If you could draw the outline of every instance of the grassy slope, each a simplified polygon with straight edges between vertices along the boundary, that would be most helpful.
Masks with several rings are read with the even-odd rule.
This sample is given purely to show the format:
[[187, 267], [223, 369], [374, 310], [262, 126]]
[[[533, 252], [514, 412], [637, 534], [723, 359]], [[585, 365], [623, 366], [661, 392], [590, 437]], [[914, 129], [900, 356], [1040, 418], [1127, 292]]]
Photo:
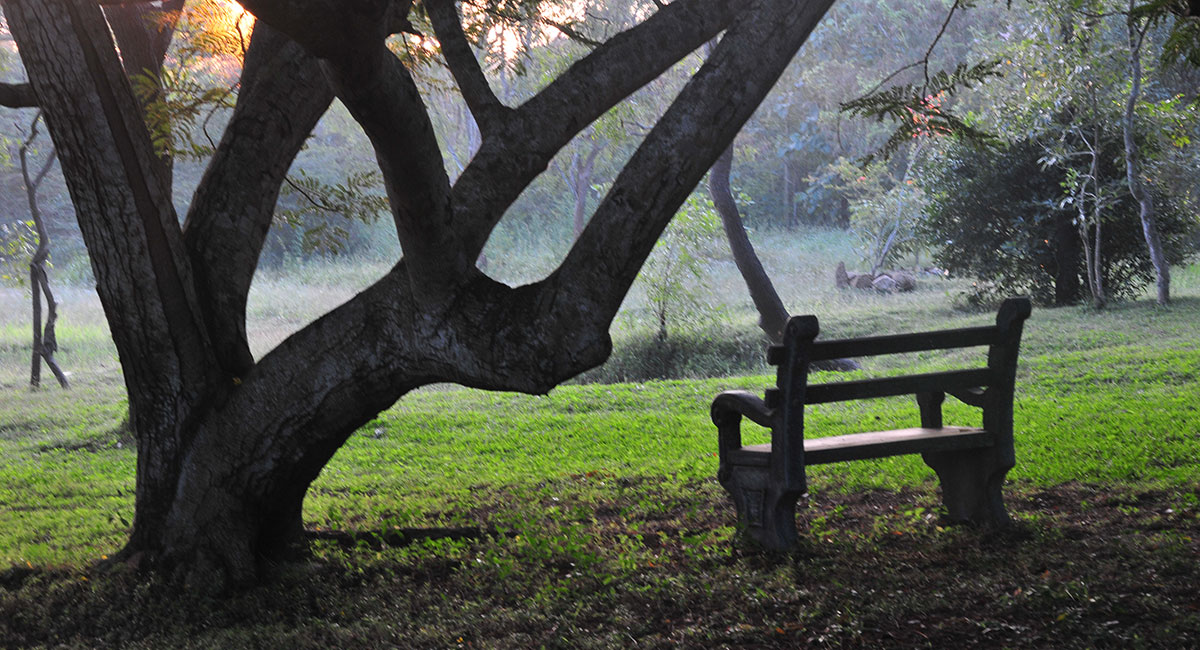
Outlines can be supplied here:
[[[927, 521], [936, 503], [930, 472], [915, 457], [830, 466], [812, 471], [813, 502], [802, 515], [813, 539], [827, 541], [835, 551], [810, 553], [801, 572], [828, 571], [834, 581], [808, 591], [786, 567], [730, 560], [727, 549], [732, 514], [715, 482], [715, 434], [706, 414], [712, 395], [729, 387], [760, 389], [771, 382], [767, 376], [622, 385], [564, 386], [544, 398], [433, 387], [407, 397], [354, 437], [323, 472], [305, 506], [312, 527], [373, 531], [415, 526], [477, 524], [509, 531], [505, 539], [375, 548], [368, 534], [358, 551], [320, 545], [313, 575], [285, 573], [271, 593], [258, 590], [197, 619], [192, 604], [156, 605], [156, 589], [120, 572], [99, 586], [80, 587], [87, 562], [119, 548], [131, 517], [134, 455], [118, 430], [124, 414], [119, 377], [99, 326], [63, 329], [65, 359], [76, 364], [76, 390], [21, 391], [20, 325], [0, 322], [0, 565], [62, 567], [28, 580], [0, 579], [0, 619], [32, 621], [0, 629], [0, 639], [41, 639], [70, 616], [72, 602], [90, 612], [58, 640], [94, 646], [102, 636], [149, 645], [293, 644], [352, 643], [351, 633], [388, 644], [445, 647], [464, 637], [484, 646], [569, 645], [592, 636], [598, 645], [620, 646], [646, 607], [657, 611], [653, 629], [635, 630], [638, 637], [695, 644], [784, 642], [803, 631], [808, 642], [863, 643], [871, 625], [894, 631], [895, 617], [936, 615], [927, 597], [891, 595], [887, 606], [846, 586], [858, 563], [876, 564], [897, 534], [922, 541], [896, 550], [902, 566], [883, 564], [876, 589], [907, 589], [925, 580], [911, 571], [936, 556], [939, 563], [993, 543], [972, 533], [936, 530]], [[1151, 562], [1146, 571], [1173, 571], [1194, 582], [1200, 425], [1196, 380], [1200, 367], [1200, 268], [1177, 273], [1175, 306], [1162, 310], [1142, 300], [1098, 314], [1084, 309], [1036, 310], [1026, 332], [1017, 396], [1018, 460], [1012, 493], [1018, 518], [1033, 528], [1028, 556], [983, 555], [997, 566], [971, 569], [982, 577], [954, 598], [972, 599], [1014, 616], [1038, 606], [1011, 595], [1024, 578], [1008, 574], [1046, 557], [1101, 547], [1109, 563]], [[827, 333], [847, 335], [984, 322], [989, 317], [956, 315], [947, 308], [943, 288], [934, 285], [913, 296], [890, 297], [811, 293], [792, 300], [815, 305]], [[1124, 617], [1088, 604], [1087, 578], [1070, 578], [1037, 587], [1062, 622], [1077, 616], [1081, 627], [1059, 630], [1084, 645], [1117, 641], [1096, 617]], [[906, 402], [886, 401], [814, 408], [809, 428], [820, 435], [911, 422], [916, 410]], [[1083, 513], [1080, 501], [1099, 504], [1102, 537], [1055, 551], [1076, 521], [1056, 521], [1060, 509]], [[1193, 637], [1200, 628], [1186, 604], [1147, 586], [1167, 609], [1145, 623], [1160, 626], [1164, 617]], [[264, 339], [277, 339], [304, 319], [276, 304], [277, 319], [262, 318]], [[976, 612], [967, 625], [1020, 625], [1003, 614], [984, 622]], [[155, 622], [153, 613], [185, 619], [178, 630]], [[251, 624], [237, 612], [264, 607], [264, 621]], [[103, 622], [133, 614], [150, 618], [124, 626]], [[902, 360], [908, 368], [937, 365], [937, 358]], [[1067, 490], [1075, 501], [1050, 507]], [[33, 598], [62, 609], [43, 612]], [[850, 516], [865, 507], [879, 517]], [[1041, 640], [1061, 638], [1038, 627]], [[1002, 629], [998, 639], [1021, 639]], [[309, 599], [291, 612], [295, 598]]]

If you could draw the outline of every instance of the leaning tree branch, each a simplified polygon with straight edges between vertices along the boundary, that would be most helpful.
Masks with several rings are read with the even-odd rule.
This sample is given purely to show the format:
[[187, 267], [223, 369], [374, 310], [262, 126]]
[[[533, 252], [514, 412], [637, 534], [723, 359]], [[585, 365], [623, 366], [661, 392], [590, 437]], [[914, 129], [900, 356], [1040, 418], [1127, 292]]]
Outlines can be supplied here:
[[264, 22], [287, 34], [320, 60], [333, 89], [371, 140], [385, 183], [401, 246], [409, 262], [416, 291], [426, 300], [439, 300], [474, 272], [474, 255], [468, 259], [450, 222], [450, 186], [431, 119], [409, 70], [386, 47], [385, 40], [396, 17], [392, 0], [366, 0], [350, 4], [328, 0], [245, 0], [244, 6]]
[[567, 71], [519, 108], [501, 132], [486, 140], [457, 181], [453, 190], [456, 227], [471, 237], [465, 243], [468, 255], [476, 256], [508, 207], [532, 180], [544, 171], [555, 154], [583, 129], [627, 96], [659, 76], [672, 65], [727, 27], [744, 5], [733, 0], [679, 0], [664, 7], [638, 25], [618, 35], [571, 66]]
[[402, 250], [409, 263], [417, 294], [426, 300], [436, 300], [451, 293], [452, 289], [474, 272], [474, 256], [465, 256], [459, 235], [450, 225], [450, 185], [431, 120], [419, 91], [408, 69], [380, 40], [375, 46], [354, 56], [339, 56], [324, 63], [335, 92], [372, 142], [383, 177]]
[[[667, 223], [761, 102], [833, 1], [761, 0], [731, 26], [704, 65], [689, 82], [624, 167], [585, 230], [555, 274], [572, 295], [592, 305], [611, 318]], [[776, 44], [771, 48], [756, 47], [762, 43]], [[655, 183], [645, 183], [646, 178], [660, 179]]]
[[[41, 361], [45, 362], [51, 369], [62, 388], [70, 387], [66, 377], [54, 358], [57, 347], [55, 328], [57, 319], [57, 303], [49, 284], [45, 266], [49, 253], [50, 240], [37, 200], [37, 190], [57, 159], [52, 147], [40, 169], [31, 176], [28, 156], [30, 148], [39, 135], [38, 123], [42, 118], [42, 112], [38, 111], [29, 127], [29, 135], [19, 146], [18, 152], [28, 205], [38, 239], [38, 246], [30, 261], [30, 272], [33, 336], [32, 340], [31, 385], [36, 389], [40, 384]], [[47, 316], [44, 323], [41, 316], [41, 299], [44, 294], [47, 305]]]
[[426, 5], [431, 22], [441, 47], [442, 53], [465, 101], [485, 138], [499, 127], [498, 123], [509, 110], [500, 102], [491, 88], [476, 57], [469, 44], [462, 29], [461, 19], [456, 9], [454, 0], [430, 0]]
[[710, 171], [708, 189], [709, 194], [719, 215], [736, 265], [746, 285], [752, 301], [759, 315], [758, 325], [774, 344], [781, 342], [789, 314], [755, 251], [747, 233], [736, 202], [731, 191], [730, 180], [734, 152], [732, 142], [719, 157]]
[[284, 34], [261, 22], [255, 26], [245, 57], [240, 90], [232, 116], [193, 198], [184, 227], [184, 240], [193, 264], [198, 294], [214, 307], [209, 311], [207, 325], [222, 369], [231, 376], [242, 376], [253, 363], [245, 328], [246, 300], [272, 220], [280, 188], [296, 155], [334, 97], [317, 60]]

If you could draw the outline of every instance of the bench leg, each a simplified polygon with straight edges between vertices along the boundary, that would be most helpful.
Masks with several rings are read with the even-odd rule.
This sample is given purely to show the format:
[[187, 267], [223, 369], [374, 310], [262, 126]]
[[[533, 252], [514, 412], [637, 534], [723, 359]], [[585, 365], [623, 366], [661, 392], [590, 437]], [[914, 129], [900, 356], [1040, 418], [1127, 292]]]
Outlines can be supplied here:
[[752, 545], [771, 550], [789, 550], [798, 543], [798, 538], [795, 519], [795, 509], [800, 492], [782, 490], [770, 484], [768, 467], [735, 465], [721, 483], [733, 499], [738, 517], [737, 543], [748, 542]]
[[1003, 502], [1002, 488], [1007, 472], [1015, 465], [1010, 455], [1004, 454], [998, 449], [992, 449], [931, 452], [922, 453], [923, 460], [938, 474], [942, 490], [942, 498], [951, 523], [969, 523], [991, 526], [1007, 526], [1010, 521]]

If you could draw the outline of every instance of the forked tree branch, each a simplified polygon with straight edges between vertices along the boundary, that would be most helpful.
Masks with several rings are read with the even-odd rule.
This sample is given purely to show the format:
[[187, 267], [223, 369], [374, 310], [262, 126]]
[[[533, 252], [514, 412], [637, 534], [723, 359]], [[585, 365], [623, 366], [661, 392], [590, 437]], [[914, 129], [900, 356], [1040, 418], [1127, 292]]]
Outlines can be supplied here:
[[[620, 173], [586, 229], [555, 274], [571, 293], [605, 313], [614, 315], [645, 260], [669, 220], [761, 102], [834, 0], [761, 0], [731, 25], [707, 61], [687, 84]], [[770, 48], [758, 47], [763, 43], [772, 43]]]
[[198, 294], [214, 307], [208, 311], [208, 326], [221, 367], [232, 376], [241, 376], [253, 363], [245, 331], [245, 309], [249, 290], [273, 216], [280, 188], [288, 170], [310, 133], [333, 99], [333, 93], [317, 60], [284, 34], [259, 21], [255, 27], [245, 56], [240, 93], [224, 134], [195, 193], [184, 226], [184, 240], [192, 260]]
[[[352, 4], [330, 0], [244, 0], [244, 6], [260, 20], [289, 35], [314, 56], [320, 58], [332, 88], [371, 140], [384, 180], [401, 245], [411, 270], [415, 290], [425, 300], [435, 301], [447, 296], [465, 277], [474, 273], [473, 256], [468, 259], [450, 222], [450, 186], [432, 123], [422, 98], [409, 71], [384, 43], [395, 17], [393, 0], [363, 0]], [[402, 10], [412, 3], [397, 0]]]
[[589, 124], [725, 28], [744, 5], [734, 0], [679, 0], [664, 7], [643, 22], [613, 38], [571, 66], [567, 71], [519, 108], [498, 134], [486, 140], [454, 186], [454, 226], [468, 238], [464, 243], [469, 257], [477, 255], [506, 210], [530, 182], [545, 170], [554, 155]]

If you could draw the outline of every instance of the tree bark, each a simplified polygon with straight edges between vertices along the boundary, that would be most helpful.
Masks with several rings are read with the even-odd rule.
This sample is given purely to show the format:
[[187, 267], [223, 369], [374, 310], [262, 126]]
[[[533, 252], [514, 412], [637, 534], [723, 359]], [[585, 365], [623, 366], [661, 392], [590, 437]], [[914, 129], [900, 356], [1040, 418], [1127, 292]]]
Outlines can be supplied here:
[[[1135, 18], [1131, 15], [1128, 19], [1130, 54], [1129, 67], [1132, 87], [1126, 101], [1122, 122], [1127, 180], [1131, 194], [1138, 203], [1143, 233], [1156, 277], [1156, 302], [1160, 305], [1167, 305], [1170, 301], [1170, 270], [1161, 241], [1152, 194], [1142, 181], [1143, 171], [1140, 154], [1135, 137], [1135, 124], [1136, 104], [1140, 100], [1142, 77], [1141, 50], [1150, 24], [1138, 27]], [[1135, 7], [1135, 0], [1130, 0], [1129, 7], [1131, 13]]]
[[31, 84], [25, 83], [12, 84], [8, 83], [0, 83], [0, 105], [10, 108], [16, 108], [37, 107], [38, 103]]
[[232, 116], [194, 196], [183, 227], [183, 238], [196, 273], [196, 287], [200, 300], [209, 306], [205, 314], [220, 368], [231, 378], [242, 376], [253, 364], [245, 328], [246, 300], [272, 220], [280, 189], [291, 165], [312, 130], [334, 98], [318, 61], [280, 32], [261, 22], [255, 26], [245, 57], [240, 90]]
[[735, 200], [730, 189], [730, 179], [733, 157], [732, 144], [718, 158], [710, 173], [708, 189], [720, 218], [736, 265], [746, 285], [752, 300], [759, 314], [759, 326], [773, 343], [780, 343], [789, 314], [761, 263], [747, 234]]
[[[159, 7], [143, 2], [104, 5], [104, 13], [115, 39], [126, 74], [132, 79], [138, 76], [147, 76], [154, 82], [157, 92], [153, 95], [138, 98], [144, 116], [148, 113], [147, 109], [152, 103], [161, 99], [162, 92], [161, 81], [163, 65], [179, 16], [184, 4], [183, 0], [165, 0]], [[173, 173], [173, 155], [169, 149], [160, 153], [159, 159], [164, 167], [164, 173], [169, 183]]]

